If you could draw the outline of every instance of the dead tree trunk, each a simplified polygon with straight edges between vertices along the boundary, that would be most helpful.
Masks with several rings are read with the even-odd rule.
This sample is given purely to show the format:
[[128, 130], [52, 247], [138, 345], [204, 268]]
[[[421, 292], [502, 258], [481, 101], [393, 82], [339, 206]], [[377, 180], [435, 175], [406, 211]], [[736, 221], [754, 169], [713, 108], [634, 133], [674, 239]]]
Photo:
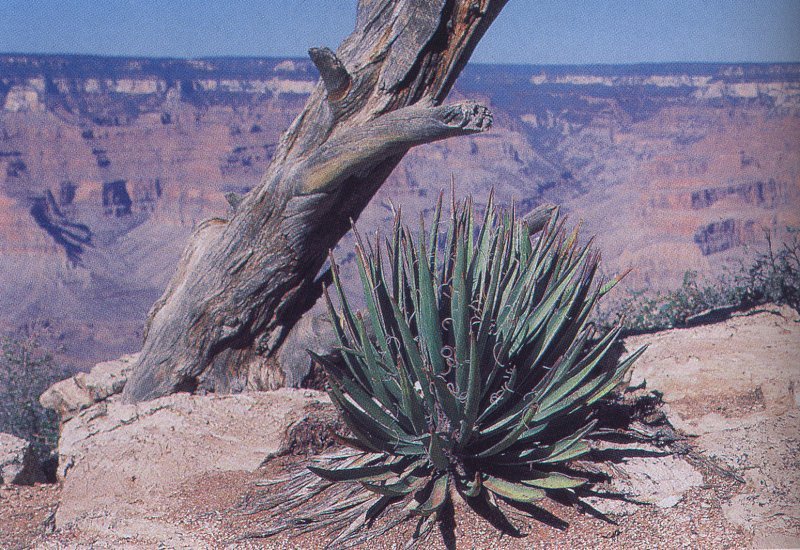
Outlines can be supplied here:
[[508, 0], [360, 0], [356, 28], [335, 53], [323, 47], [309, 52], [322, 77], [306, 106], [281, 139], [272, 162], [258, 186], [242, 198], [230, 220], [214, 219], [204, 222], [193, 235], [168, 288], [149, 313], [142, 354], [123, 392], [128, 401], [146, 400], [177, 391], [199, 389], [226, 392], [283, 386], [283, 375], [273, 359], [289, 331], [318, 298], [325, 276], [317, 277], [329, 250], [338, 242], [407, 151], [415, 145], [486, 130], [492, 122], [488, 109], [469, 102], [441, 105], [478, 41]]

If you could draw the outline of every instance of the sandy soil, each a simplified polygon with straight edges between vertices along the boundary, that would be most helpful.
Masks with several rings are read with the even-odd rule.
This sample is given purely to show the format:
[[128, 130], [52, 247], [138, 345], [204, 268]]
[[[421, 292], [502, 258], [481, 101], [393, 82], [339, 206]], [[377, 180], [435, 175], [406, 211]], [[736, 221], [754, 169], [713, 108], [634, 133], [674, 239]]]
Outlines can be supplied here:
[[[709, 470], [705, 470], [706, 485], [689, 492], [680, 504], [667, 510], [653, 506], [641, 506], [633, 514], [614, 518], [614, 523], [592, 517], [575, 509], [547, 501], [544, 508], [566, 523], [565, 528], [559, 529], [534, 521], [515, 522], [527, 536], [520, 538], [499, 535], [497, 530], [462, 504], [456, 506], [455, 517], [456, 548], [528, 549], [533, 548], [609, 549], [628, 548], [743, 548], [751, 545], [752, 537], [739, 528], [731, 526], [723, 514], [722, 505], [738, 492], [738, 483]], [[164, 546], [168, 548], [292, 549], [320, 548], [331, 539], [322, 532], [296, 537], [288, 533], [265, 539], [240, 540], [243, 534], [257, 532], [265, 526], [264, 515], [243, 515], [238, 507], [243, 495], [259, 490], [253, 485], [257, 480], [276, 476], [293, 463], [302, 462], [303, 456], [275, 459], [256, 473], [248, 474], [240, 472], [221, 474], [189, 481], [172, 496], [174, 500], [167, 518], [182, 531], [181, 540]], [[30, 544], [51, 548], [152, 548], [153, 544], [134, 538], [105, 538], [101, 541], [89, 541], [77, 530], [66, 530], [45, 538], [43, 525], [47, 511], [52, 512], [58, 495], [56, 486], [22, 489], [30, 496], [11, 501], [15, 531], [0, 539], [3, 548], [26, 548]], [[411, 535], [413, 524], [408, 524], [370, 541], [369, 547], [374, 550], [402, 548]], [[440, 532], [435, 532], [425, 544], [425, 548], [438, 549], [450, 548]], [[42, 513], [28, 516], [25, 511], [31, 507], [31, 500]]]
[[[562, 529], [531, 521], [518, 523], [527, 537], [518, 539], [499, 535], [494, 528], [462, 504], [456, 507], [456, 548], [575, 548], [611, 549], [625, 548], [742, 548], [750, 546], [752, 538], [742, 530], [731, 526], [722, 512], [722, 505], [737, 493], [739, 483], [706, 469], [706, 486], [691, 491], [678, 506], [667, 509], [643, 505], [633, 514], [616, 518], [616, 524], [592, 517], [575, 509], [550, 502], [544, 504], [545, 509], [568, 524]], [[257, 480], [277, 475], [293, 462], [302, 462], [302, 456], [275, 460], [260, 471], [250, 474], [240, 472], [215, 475], [185, 486], [173, 495], [174, 501], [169, 517], [184, 534], [184, 544], [166, 547], [222, 548], [280, 548], [305, 549], [322, 547], [329, 538], [322, 533], [299, 536], [281, 535], [267, 539], [237, 540], [245, 533], [255, 533], [264, 527], [264, 516], [242, 514], [238, 507], [243, 495], [259, 490], [253, 485]], [[152, 548], [156, 546], [131, 538], [107, 538], [95, 542], [88, 540], [75, 530], [65, 530], [55, 535], [45, 536], [58, 499], [58, 485], [21, 487], [3, 490], [3, 528], [0, 532], [0, 548], [46, 547], [51, 548]], [[402, 548], [412, 532], [410, 526], [395, 529], [368, 544], [374, 550]], [[427, 549], [449, 548], [438, 531], [424, 544]]]
[[[706, 486], [693, 492], [678, 506], [667, 510], [647, 505], [631, 515], [616, 518], [617, 524], [592, 517], [573, 508], [546, 501], [543, 508], [565, 522], [564, 528], [560, 529], [535, 521], [514, 521], [527, 536], [523, 538], [500, 536], [497, 530], [462, 503], [455, 506], [455, 548], [576, 548], [695, 548], [699, 547], [738, 548], [749, 546], [750, 538], [742, 530], [730, 527], [720, 507], [736, 490], [735, 483], [709, 472]], [[224, 544], [234, 548], [319, 548], [331, 539], [323, 534], [308, 534], [297, 537], [282, 535], [267, 539], [236, 541], [243, 533], [256, 532], [264, 525], [264, 519], [258, 515], [241, 515], [235, 511], [242, 494], [253, 490], [251, 479], [233, 479], [206, 480], [209, 489], [206, 494], [216, 494], [219, 501], [198, 502], [188, 491], [177, 498], [193, 508], [184, 522], [197, 530], [198, 536], [209, 531], [217, 534], [212, 544]], [[374, 550], [400, 548], [409, 540], [415, 521], [370, 541], [369, 547]], [[425, 543], [424, 548], [448, 548], [442, 534], [437, 532]], [[268, 478], [277, 474], [282, 464], [272, 464], [265, 469], [264, 476]], [[220, 515], [216, 510], [229, 510]]]
[[54, 514], [59, 501], [60, 487], [55, 484], [40, 484], [33, 486], [0, 485], [0, 548], [11, 550], [29, 548], [33, 540], [49, 533], [54, 526]]

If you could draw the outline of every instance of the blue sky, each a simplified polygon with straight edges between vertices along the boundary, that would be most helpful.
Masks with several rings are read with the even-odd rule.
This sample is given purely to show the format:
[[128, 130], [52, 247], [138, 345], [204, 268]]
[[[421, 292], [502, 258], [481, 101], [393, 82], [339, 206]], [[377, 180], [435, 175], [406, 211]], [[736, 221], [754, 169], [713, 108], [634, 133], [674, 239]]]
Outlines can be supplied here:
[[[511, 0], [473, 55], [474, 62], [565, 64], [689, 61], [702, 62], [759, 62], [800, 61], [800, 0]], [[303, 56], [308, 47], [321, 45], [336, 46], [353, 28], [356, 0], [0, 0], [0, 52], [49, 53], [83, 53], [107, 55], [189, 57], [218, 56]]]

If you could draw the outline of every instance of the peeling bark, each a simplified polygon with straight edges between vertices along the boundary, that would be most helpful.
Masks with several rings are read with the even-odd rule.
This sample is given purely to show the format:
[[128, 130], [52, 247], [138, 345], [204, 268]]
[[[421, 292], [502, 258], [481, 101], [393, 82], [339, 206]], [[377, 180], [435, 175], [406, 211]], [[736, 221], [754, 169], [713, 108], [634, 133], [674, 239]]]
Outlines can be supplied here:
[[330, 250], [345, 233], [411, 146], [483, 131], [492, 124], [488, 109], [470, 102], [441, 105], [478, 41], [508, 0], [360, 0], [356, 28], [335, 53], [325, 48], [309, 50], [322, 78], [302, 112], [281, 139], [272, 162], [258, 186], [232, 205], [235, 211], [230, 219], [205, 221], [192, 237], [170, 286], [149, 312], [143, 349], [123, 393], [128, 401], [142, 401], [181, 390], [231, 392], [247, 389], [273, 389], [287, 382], [276, 359], [288, 332], [317, 299], [325, 277], [316, 278]]

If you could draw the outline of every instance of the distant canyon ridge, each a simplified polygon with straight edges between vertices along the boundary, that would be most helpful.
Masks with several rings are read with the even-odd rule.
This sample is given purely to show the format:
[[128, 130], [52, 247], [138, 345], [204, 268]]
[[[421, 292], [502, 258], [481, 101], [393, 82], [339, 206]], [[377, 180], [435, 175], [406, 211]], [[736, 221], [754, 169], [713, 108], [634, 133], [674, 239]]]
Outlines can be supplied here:
[[[25, 326], [49, 327], [65, 359], [80, 368], [139, 348], [145, 313], [167, 285], [190, 232], [203, 219], [229, 215], [226, 193], [244, 194], [256, 184], [268, 164], [279, 137], [301, 109], [318, 78], [312, 64], [306, 60], [237, 58], [190, 60], [114, 58], [79, 56], [0, 55], [0, 330], [13, 331]], [[626, 282], [629, 288], [658, 290], [676, 287], [689, 269], [710, 278], [764, 246], [764, 231], [773, 231], [780, 242], [789, 226], [800, 226], [800, 64], [673, 64], [669, 65], [581, 66], [468, 65], [450, 98], [473, 98], [491, 107], [496, 122], [491, 132], [415, 148], [403, 161], [357, 222], [363, 234], [389, 227], [393, 205], [400, 206], [409, 225], [431, 212], [436, 195], [454, 180], [457, 195], [473, 194], [480, 206], [493, 186], [499, 202], [513, 204], [522, 215], [542, 202], [558, 203], [574, 223], [583, 220], [583, 235], [596, 235], [606, 276], [634, 267]], [[347, 236], [336, 253], [352, 274], [352, 240]]]

